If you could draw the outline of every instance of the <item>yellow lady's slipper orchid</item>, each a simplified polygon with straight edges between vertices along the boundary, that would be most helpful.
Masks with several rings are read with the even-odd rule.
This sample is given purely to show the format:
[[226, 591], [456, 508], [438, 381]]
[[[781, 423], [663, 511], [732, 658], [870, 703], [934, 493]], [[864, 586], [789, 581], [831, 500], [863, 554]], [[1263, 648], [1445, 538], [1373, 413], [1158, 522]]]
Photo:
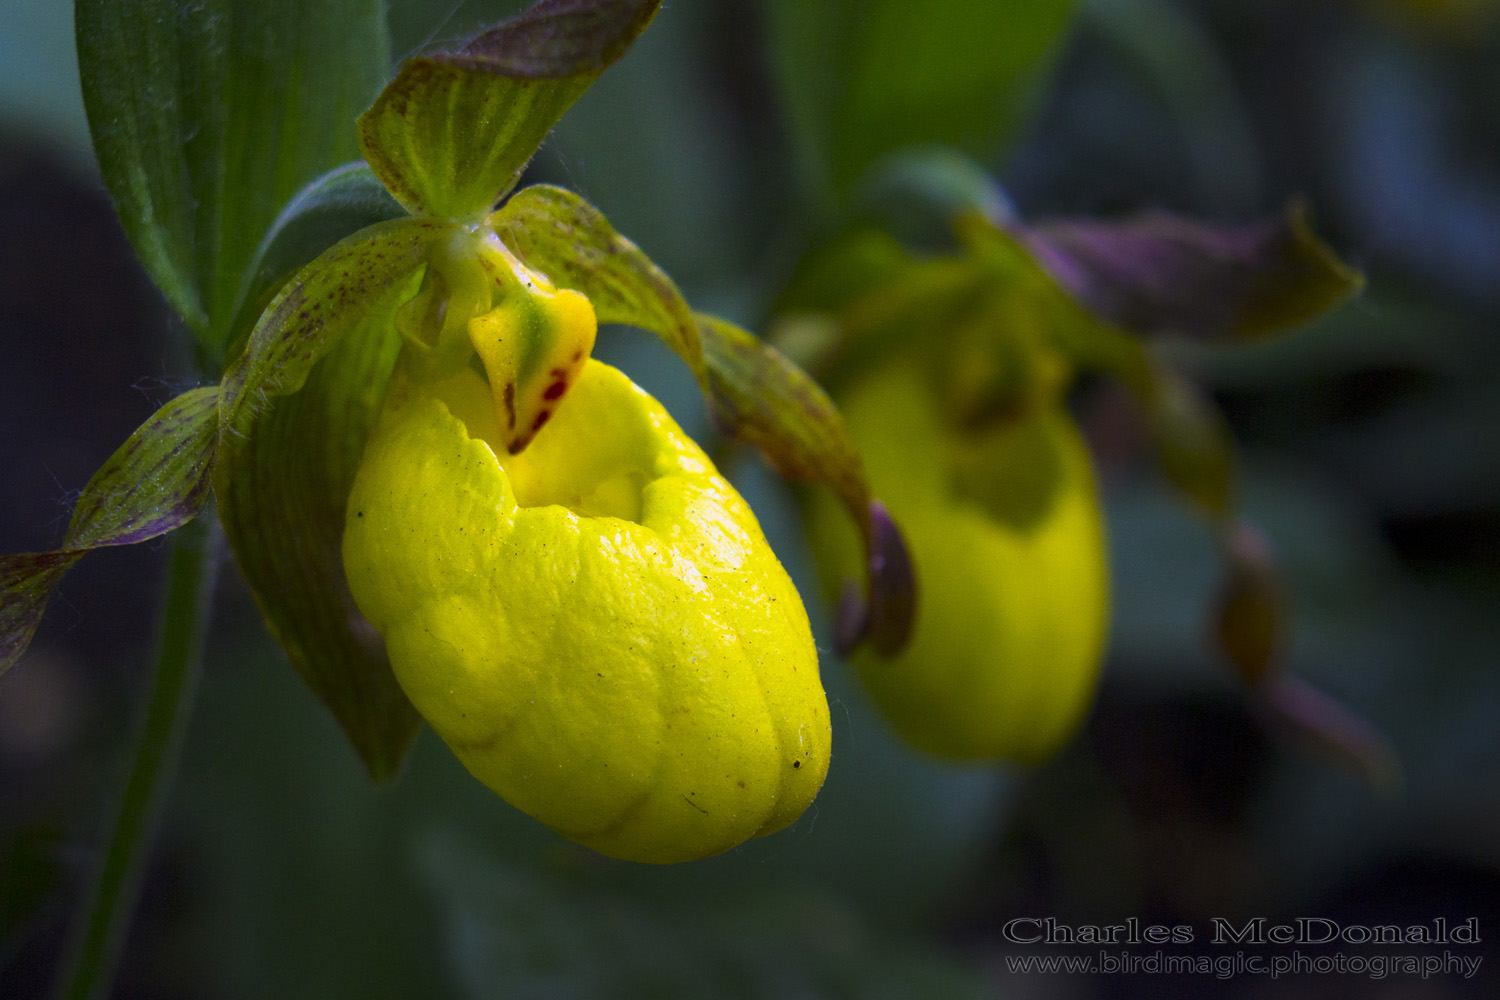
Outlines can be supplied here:
[[[858, 652], [853, 661], [877, 705], [901, 734], [920, 749], [951, 758], [1038, 761], [1054, 752], [1076, 727], [1089, 703], [1101, 657], [1108, 609], [1107, 572], [1101, 514], [1088, 453], [1075, 427], [1058, 402], [1043, 403], [1025, 415], [981, 432], [957, 435], [945, 427], [939, 400], [919, 367], [900, 359], [852, 385], [838, 401], [867, 464], [870, 480], [902, 526], [923, 583], [922, 601], [911, 643], [893, 660]], [[810, 530], [828, 580], [841, 580], [858, 569], [859, 548], [830, 501], [811, 497]]]
[[[489, 381], [472, 364], [432, 374], [399, 369], [348, 500], [343, 562], [356, 603], [385, 639], [394, 672], [412, 702], [474, 775], [514, 805], [577, 842], [614, 857], [662, 864], [708, 856], [788, 825], [807, 808], [822, 784], [831, 754], [829, 716], [805, 609], [745, 502], [655, 400], [614, 369], [590, 359], [549, 382], [555, 343], [592, 342], [593, 312], [548, 285], [524, 286], [466, 323]], [[516, 372], [542, 387], [519, 425], [505, 387]], [[529, 324], [544, 329], [532, 361], [495, 349]], [[570, 345], [556, 369], [575, 361]]]

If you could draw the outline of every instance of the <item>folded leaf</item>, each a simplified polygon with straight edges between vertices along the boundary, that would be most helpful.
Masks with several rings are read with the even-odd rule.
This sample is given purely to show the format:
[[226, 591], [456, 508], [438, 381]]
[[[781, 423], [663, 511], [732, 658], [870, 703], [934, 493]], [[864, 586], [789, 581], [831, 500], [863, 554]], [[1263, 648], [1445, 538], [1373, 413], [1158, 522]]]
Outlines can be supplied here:
[[169, 532], [197, 516], [207, 500], [217, 437], [217, 385], [185, 392], [162, 407], [123, 444], [91, 478], [76, 503], [62, 547], [54, 552], [0, 555], [0, 674], [16, 662], [31, 640], [51, 592], [69, 568], [89, 550], [105, 546], [128, 545]]
[[1214, 632], [1218, 645], [1229, 658], [1242, 678], [1249, 683], [1257, 683], [1269, 676], [1282, 645], [1286, 625], [1281, 583], [1269, 546], [1263, 537], [1248, 524], [1240, 523], [1227, 530], [1225, 538], [1226, 574], [1220, 589]]
[[1119, 222], [1054, 221], [1021, 230], [1022, 238], [1059, 282], [1092, 310], [1109, 321], [1145, 333], [1165, 333], [1207, 340], [1263, 337], [1305, 323], [1347, 300], [1363, 287], [1363, 277], [1343, 263], [1312, 231], [1304, 205], [1294, 203], [1280, 216], [1245, 226], [1215, 226], [1162, 212]]
[[345, 579], [341, 554], [346, 500], [402, 341], [389, 312], [365, 319], [316, 364], [299, 393], [276, 398], [255, 423], [253, 435], [227, 437], [214, 475], [219, 513], [239, 565], [269, 627], [309, 686], [335, 715], [374, 778], [393, 776], [422, 723], [392, 674], [381, 638], [355, 607]]
[[359, 144], [373, 170], [398, 201], [414, 213], [466, 219], [484, 214], [509, 190], [556, 121], [610, 64], [620, 58], [654, 17], [661, 0], [546, 0], [469, 41], [461, 49], [409, 59], [359, 120]]
[[241, 285], [263, 235], [283, 205], [309, 180], [357, 154], [351, 122], [376, 93], [390, 65], [383, 4], [377, 0], [290, 2], [283, 0], [207, 0], [190, 4], [160, 0], [79, 0], [74, 11], [83, 93], [103, 177], [138, 255], [169, 301], [213, 350], [222, 351], [229, 340]]

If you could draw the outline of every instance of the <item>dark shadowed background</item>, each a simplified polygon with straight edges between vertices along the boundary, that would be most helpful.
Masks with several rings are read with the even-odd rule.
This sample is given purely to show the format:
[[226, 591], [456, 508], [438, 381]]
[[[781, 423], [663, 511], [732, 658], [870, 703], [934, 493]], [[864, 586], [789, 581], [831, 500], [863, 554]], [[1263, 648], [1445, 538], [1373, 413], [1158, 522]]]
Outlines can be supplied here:
[[[1108, 216], [1159, 206], [1221, 221], [1251, 220], [1303, 195], [1329, 241], [1370, 276], [1366, 294], [1327, 319], [1275, 342], [1223, 350], [1174, 348], [1174, 356], [1213, 389], [1244, 449], [1246, 511], [1278, 548], [1294, 600], [1292, 668], [1354, 706], [1388, 734], [1405, 770], [1402, 788], [1387, 795], [1266, 733], [1203, 638], [1218, 565], [1209, 532], [1126, 453], [1110, 406], [1079, 398], [1106, 486], [1115, 601], [1106, 677], [1086, 727], [1057, 760], [1036, 769], [960, 768], [922, 758], [895, 741], [831, 651], [822, 660], [836, 728], [833, 770], [818, 803], [791, 829], [718, 858], [662, 870], [602, 859], [551, 834], [477, 784], [429, 732], [394, 785], [374, 787], [334, 722], [280, 657], [232, 569], [224, 577], [196, 712], [116, 988], [119, 997], [1454, 997], [1492, 997], [1497, 978], [1325, 976], [1294, 979], [1013, 974], [1007, 958], [1068, 951], [1009, 944], [1001, 930], [1014, 917], [1193, 925], [1205, 955], [1211, 918], [1318, 916], [1356, 925], [1477, 920], [1484, 943], [1449, 950], [1500, 962], [1500, 955], [1500, 580], [1500, 4], [1479, 0], [1085, 0], [1015, 107], [1010, 138], [990, 162], [1023, 216]], [[45, 550], [60, 541], [71, 497], [135, 425], [188, 382], [167, 308], [134, 261], [91, 162], [66, 3], [4, 0], [0, 4], [0, 551]], [[564, 120], [527, 175], [578, 189], [672, 274], [697, 307], [756, 323], [812, 226], [764, 10], [752, 0], [678, 0]], [[164, 550], [150, 545], [89, 556], [63, 585], [28, 656], [0, 680], [0, 997], [43, 995], [116, 788], [147, 661]], [[756, 462], [735, 475], [806, 598], [821, 650], [833, 645], [791, 496]], [[609, 330], [597, 350], [658, 395], [692, 432], [708, 427], [687, 369], [644, 333]], [[469, 0], [391, 0], [395, 53], [460, 36], [520, 5]]]

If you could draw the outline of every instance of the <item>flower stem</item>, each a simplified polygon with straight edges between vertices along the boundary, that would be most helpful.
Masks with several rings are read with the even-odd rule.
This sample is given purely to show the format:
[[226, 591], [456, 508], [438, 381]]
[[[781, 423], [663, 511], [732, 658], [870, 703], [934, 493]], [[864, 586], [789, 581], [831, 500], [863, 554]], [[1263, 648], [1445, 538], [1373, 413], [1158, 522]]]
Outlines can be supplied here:
[[63, 1000], [95, 1000], [108, 994], [123, 941], [138, 898], [145, 860], [178, 759], [201, 666], [210, 610], [210, 600], [219, 562], [220, 532], [215, 512], [210, 509], [171, 535], [168, 573], [159, 622], [158, 651], [134, 755], [97, 877], [82, 908], [56, 995]]

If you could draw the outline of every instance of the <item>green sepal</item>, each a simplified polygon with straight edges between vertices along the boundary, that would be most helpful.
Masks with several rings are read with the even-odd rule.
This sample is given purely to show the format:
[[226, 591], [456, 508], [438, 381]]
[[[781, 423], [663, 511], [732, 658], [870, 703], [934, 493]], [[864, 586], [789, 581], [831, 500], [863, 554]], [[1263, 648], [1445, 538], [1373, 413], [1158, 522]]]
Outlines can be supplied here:
[[718, 425], [728, 436], [754, 444], [787, 477], [829, 484], [840, 496], [861, 530], [870, 564], [869, 617], [867, 633], [882, 652], [892, 652], [903, 644], [911, 622], [916, 589], [897, 529], [881, 526], [883, 511], [871, 497], [859, 456], [835, 407], [813, 379], [769, 345], [724, 320], [693, 314], [672, 280], [633, 243], [616, 232], [601, 212], [578, 195], [560, 188], [538, 185], [520, 191], [487, 220], [503, 241], [527, 266], [547, 275], [554, 284], [584, 293], [591, 300], [599, 322], [632, 325], [657, 334], [688, 364]]
[[79, 0], [74, 11], [83, 95], [102, 175], [138, 256], [169, 301], [213, 353], [221, 352], [230, 338], [241, 284], [263, 235], [283, 205], [311, 178], [358, 155], [350, 123], [377, 91], [390, 65], [384, 6], [379, 0], [292, 2], [285, 0], [210, 0], [191, 4], [162, 0]]
[[76, 503], [61, 549], [49, 552], [0, 555], [0, 674], [20, 658], [34, 634], [52, 590], [77, 560], [94, 548], [133, 544], [171, 531], [196, 517], [207, 501], [217, 441], [217, 386], [207, 386], [179, 395], [155, 412], [101, 467], [89, 481]]
[[556, 121], [610, 64], [622, 56], [654, 17], [661, 0], [546, 0], [474, 38], [458, 49], [409, 59], [358, 121], [360, 146], [368, 163], [395, 198], [411, 212], [455, 219], [473, 219], [487, 212], [511, 188]]
[[248, 433], [247, 423], [270, 396], [290, 394], [301, 387], [315, 363], [344, 335], [381, 306], [381, 300], [405, 282], [425, 263], [431, 245], [451, 233], [455, 226], [439, 220], [404, 218], [369, 227], [331, 247], [284, 286], [261, 315], [249, 337], [246, 348], [225, 373], [220, 397], [221, 434]]
[[373, 777], [381, 781], [395, 775], [422, 722], [394, 678], [380, 636], [358, 611], [345, 580], [341, 553], [346, 501], [402, 342], [389, 310], [370, 313], [315, 365], [299, 392], [275, 398], [256, 421], [251, 435], [227, 437], [214, 475], [219, 514], [239, 566], [271, 632], [314, 693], [331, 710]]
[[367, 228], [324, 252], [283, 287], [256, 324], [245, 351], [225, 376], [221, 393], [221, 448], [214, 481], [226, 534], [271, 631], [316, 695], [330, 708], [375, 778], [394, 775], [421, 723], [392, 676], [379, 635], [360, 616], [346, 590], [340, 552], [345, 500], [401, 342], [392, 318], [396, 307], [415, 292], [432, 244], [454, 232], [452, 223], [405, 218]]
[[[324, 251], [358, 231], [378, 223], [401, 218], [407, 213], [391, 196], [366, 164], [360, 161], [339, 166], [312, 181], [289, 202], [263, 237], [250, 270], [245, 273], [232, 332], [233, 340], [239, 342], [247, 334], [283, 283]], [[230, 353], [234, 357], [240, 344], [234, 343]]]

